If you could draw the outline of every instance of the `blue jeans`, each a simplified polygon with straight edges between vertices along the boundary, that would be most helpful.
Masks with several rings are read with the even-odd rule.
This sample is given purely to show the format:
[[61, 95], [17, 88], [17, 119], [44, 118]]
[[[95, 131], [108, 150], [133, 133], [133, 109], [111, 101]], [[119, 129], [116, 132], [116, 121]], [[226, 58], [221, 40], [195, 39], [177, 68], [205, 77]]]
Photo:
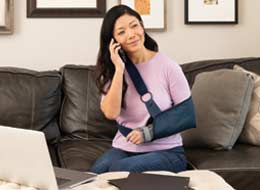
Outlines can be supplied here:
[[187, 163], [183, 147], [176, 147], [174, 148], [165, 150], [155, 151], [143, 153], [139, 153], [127, 152], [120, 149], [115, 148], [111, 148], [100, 157], [91, 168], [90, 171], [98, 174], [106, 172], [115, 171], [143, 172], [144, 171], [155, 171], [162, 170], [167, 171], [178, 172], [182, 171], [186, 169]]

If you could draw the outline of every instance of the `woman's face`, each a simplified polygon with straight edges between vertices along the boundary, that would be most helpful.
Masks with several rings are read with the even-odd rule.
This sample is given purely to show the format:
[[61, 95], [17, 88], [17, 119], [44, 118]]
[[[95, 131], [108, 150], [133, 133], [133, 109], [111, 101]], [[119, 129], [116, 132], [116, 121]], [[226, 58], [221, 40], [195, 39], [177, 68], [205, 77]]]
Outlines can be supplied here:
[[115, 40], [119, 43], [120, 43], [123, 49], [127, 52], [132, 53], [137, 51], [143, 48], [144, 46], [144, 31], [143, 27], [137, 18], [133, 16], [126, 14], [124, 14], [116, 20], [114, 27], [113, 35]]

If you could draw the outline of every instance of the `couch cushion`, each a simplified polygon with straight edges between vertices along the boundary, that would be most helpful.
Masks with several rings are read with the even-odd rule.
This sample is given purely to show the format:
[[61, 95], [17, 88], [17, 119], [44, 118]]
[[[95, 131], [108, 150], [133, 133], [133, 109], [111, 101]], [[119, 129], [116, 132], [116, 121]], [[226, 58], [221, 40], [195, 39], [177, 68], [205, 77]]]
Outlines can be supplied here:
[[48, 141], [55, 140], [59, 135], [58, 125], [56, 119], [60, 107], [61, 99], [61, 85], [62, 79], [60, 74], [56, 71], [39, 72], [25, 69], [6, 67], [1, 67], [0, 70], [0, 125], [10, 126], [20, 128], [38, 130], [44, 131]]
[[202, 148], [190, 147], [185, 149], [186, 155], [189, 162], [193, 168], [198, 169], [207, 169], [216, 171], [221, 170], [221, 171], [232, 170], [236, 170], [240, 171], [245, 170], [260, 170], [260, 149], [258, 146], [254, 146], [250, 145], [237, 143], [232, 150], [227, 151], [225, 150], [217, 151], [210, 149], [206, 148]]
[[207, 60], [192, 62], [184, 64], [181, 65], [181, 66], [188, 81], [190, 85], [191, 86], [192, 86], [195, 80], [196, 75], [203, 72], [212, 71], [225, 68], [232, 69], [234, 65], [238, 65], [250, 71], [252, 71], [258, 74], [260, 74], [260, 57], [248, 57], [250, 58], [246, 58], [226, 59]]
[[215, 71], [202, 73], [198, 75], [192, 88], [192, 95], [194, 103], [196, 116], [196, 122], [197, 128], [183, 132], [184, 146], [200, 146], [209, 147], [215, 149], [231, 149], [239, 136], [242, 130], [248, 110], [253, 88], [253, 79], [247, 74], [227, 69], [223, 69]]
[[231, 185], [236, 189], [241, 190], [245, 189], [250, 190], [260, 189], [260, 180], [259, 182], [260, 174], [260, 148], [257, 146], [242, 144], [237, 143], [232, 150], [227, 151], [221, 150], [223, 151], [217, 151], [205, 148], [186, 148], [186, 154], [190, 165], [195, 169], [205, 169], [214, 171], [220, 175]]
[[62, 106], [61, 110], [60, 121], [61, 130], [65, 135], [70, 136], [87, 139], [107, 139], [111, 141], [115, 134], [117, 129], [115, 126], [115, 121], [107, 120], [100, 109], [100, 99], [101, 97], [96, 86], [95, 81], [95, 77], [94, 66], [65, 65], [61, 70], [64, 80], [63, 86], [64, 92], [64, 97]]
[[250, 106], [245, 125], [239, 138], [240, 141], [245, 143], [249, 143], [255, 145], [260, 145], [260, 76], [252, 72], [250, 72], [235, 64], [234, 69], [235, 70], [251, 74], [254, 78], [254, 90]]
[[77, 170], [84, 171], [88, 171], [92, 165], [93, 165], [97, 158], [101, 156], [108, 148], [111, 148], [111, 141], [98, 140], [94, 140], [72, 139], [68, 139], [66, 140], [62, 140], [58, 145], [58, 153], [60, 160], [61, 167]]

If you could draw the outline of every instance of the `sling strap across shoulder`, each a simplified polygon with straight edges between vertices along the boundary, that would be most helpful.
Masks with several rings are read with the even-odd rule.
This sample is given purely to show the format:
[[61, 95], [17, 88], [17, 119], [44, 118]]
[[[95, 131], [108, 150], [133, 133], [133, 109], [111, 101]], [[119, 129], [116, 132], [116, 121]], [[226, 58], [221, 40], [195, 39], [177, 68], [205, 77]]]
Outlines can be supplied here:
[[[149, 141], [169, 136], [191, 128], [195, 128], [196, 127], [194, 106], [193, 105], [192, 98], [190, 97], [177, 105], [174, 105], [165, 111], [161, 111], [160, 109], [153, 99], [153, 95], [147, 88], [139, 72], [135, 66], [132, 62], [124, 52], [120, 51], [120, 55], [125, 64], [126, 69], [136, 89], [140, 96], [141, 100], [145, 105], [151, 117], [147, 123], [147, 126], [143, 126], [144, 135], [149, 136], [147, 141]], [[126, 137], [133, 129], [131, 129], [122, 125], [118, 124], [117, 126], [119, 131]], [[146, 134], [150, 133], [150, 136]]]

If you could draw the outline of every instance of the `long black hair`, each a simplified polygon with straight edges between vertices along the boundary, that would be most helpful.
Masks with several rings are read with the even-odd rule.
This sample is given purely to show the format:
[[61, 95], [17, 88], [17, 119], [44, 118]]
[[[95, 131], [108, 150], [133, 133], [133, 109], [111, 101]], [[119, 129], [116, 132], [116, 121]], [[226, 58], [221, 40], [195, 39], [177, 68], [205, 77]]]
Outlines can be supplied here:
[[[110, 80], [111, 82], [115, 72], [115, 68], [110, 58], [109, 44], [113, 36], [114, 26], [117, 19], [123, 15], [126, 14], [136, 17], [139, 21], [142, 26], [143, 26], [143, 22], [141, 16], [135, 11], [129, 7], [125, 5], [118, 5], [113, 7], [106, 13], [106, 14], [103, 20], [102, 27], [101, 25], [100, 40], [100, 44], [97, 61], [96, 66], [96, 83], [98, 88], [101, 93], [106, 94], [105, 86]], [[144, 30], [145, 40], [144, 45], [147, 49], [158, 52], [158, 46], [155, 40], [153, 40]], [[126, 82], [124, 77], [123, 82], [123, 92], [122, 104], [123, 106], [125, 91], [126, 93], [127, 86]]]

